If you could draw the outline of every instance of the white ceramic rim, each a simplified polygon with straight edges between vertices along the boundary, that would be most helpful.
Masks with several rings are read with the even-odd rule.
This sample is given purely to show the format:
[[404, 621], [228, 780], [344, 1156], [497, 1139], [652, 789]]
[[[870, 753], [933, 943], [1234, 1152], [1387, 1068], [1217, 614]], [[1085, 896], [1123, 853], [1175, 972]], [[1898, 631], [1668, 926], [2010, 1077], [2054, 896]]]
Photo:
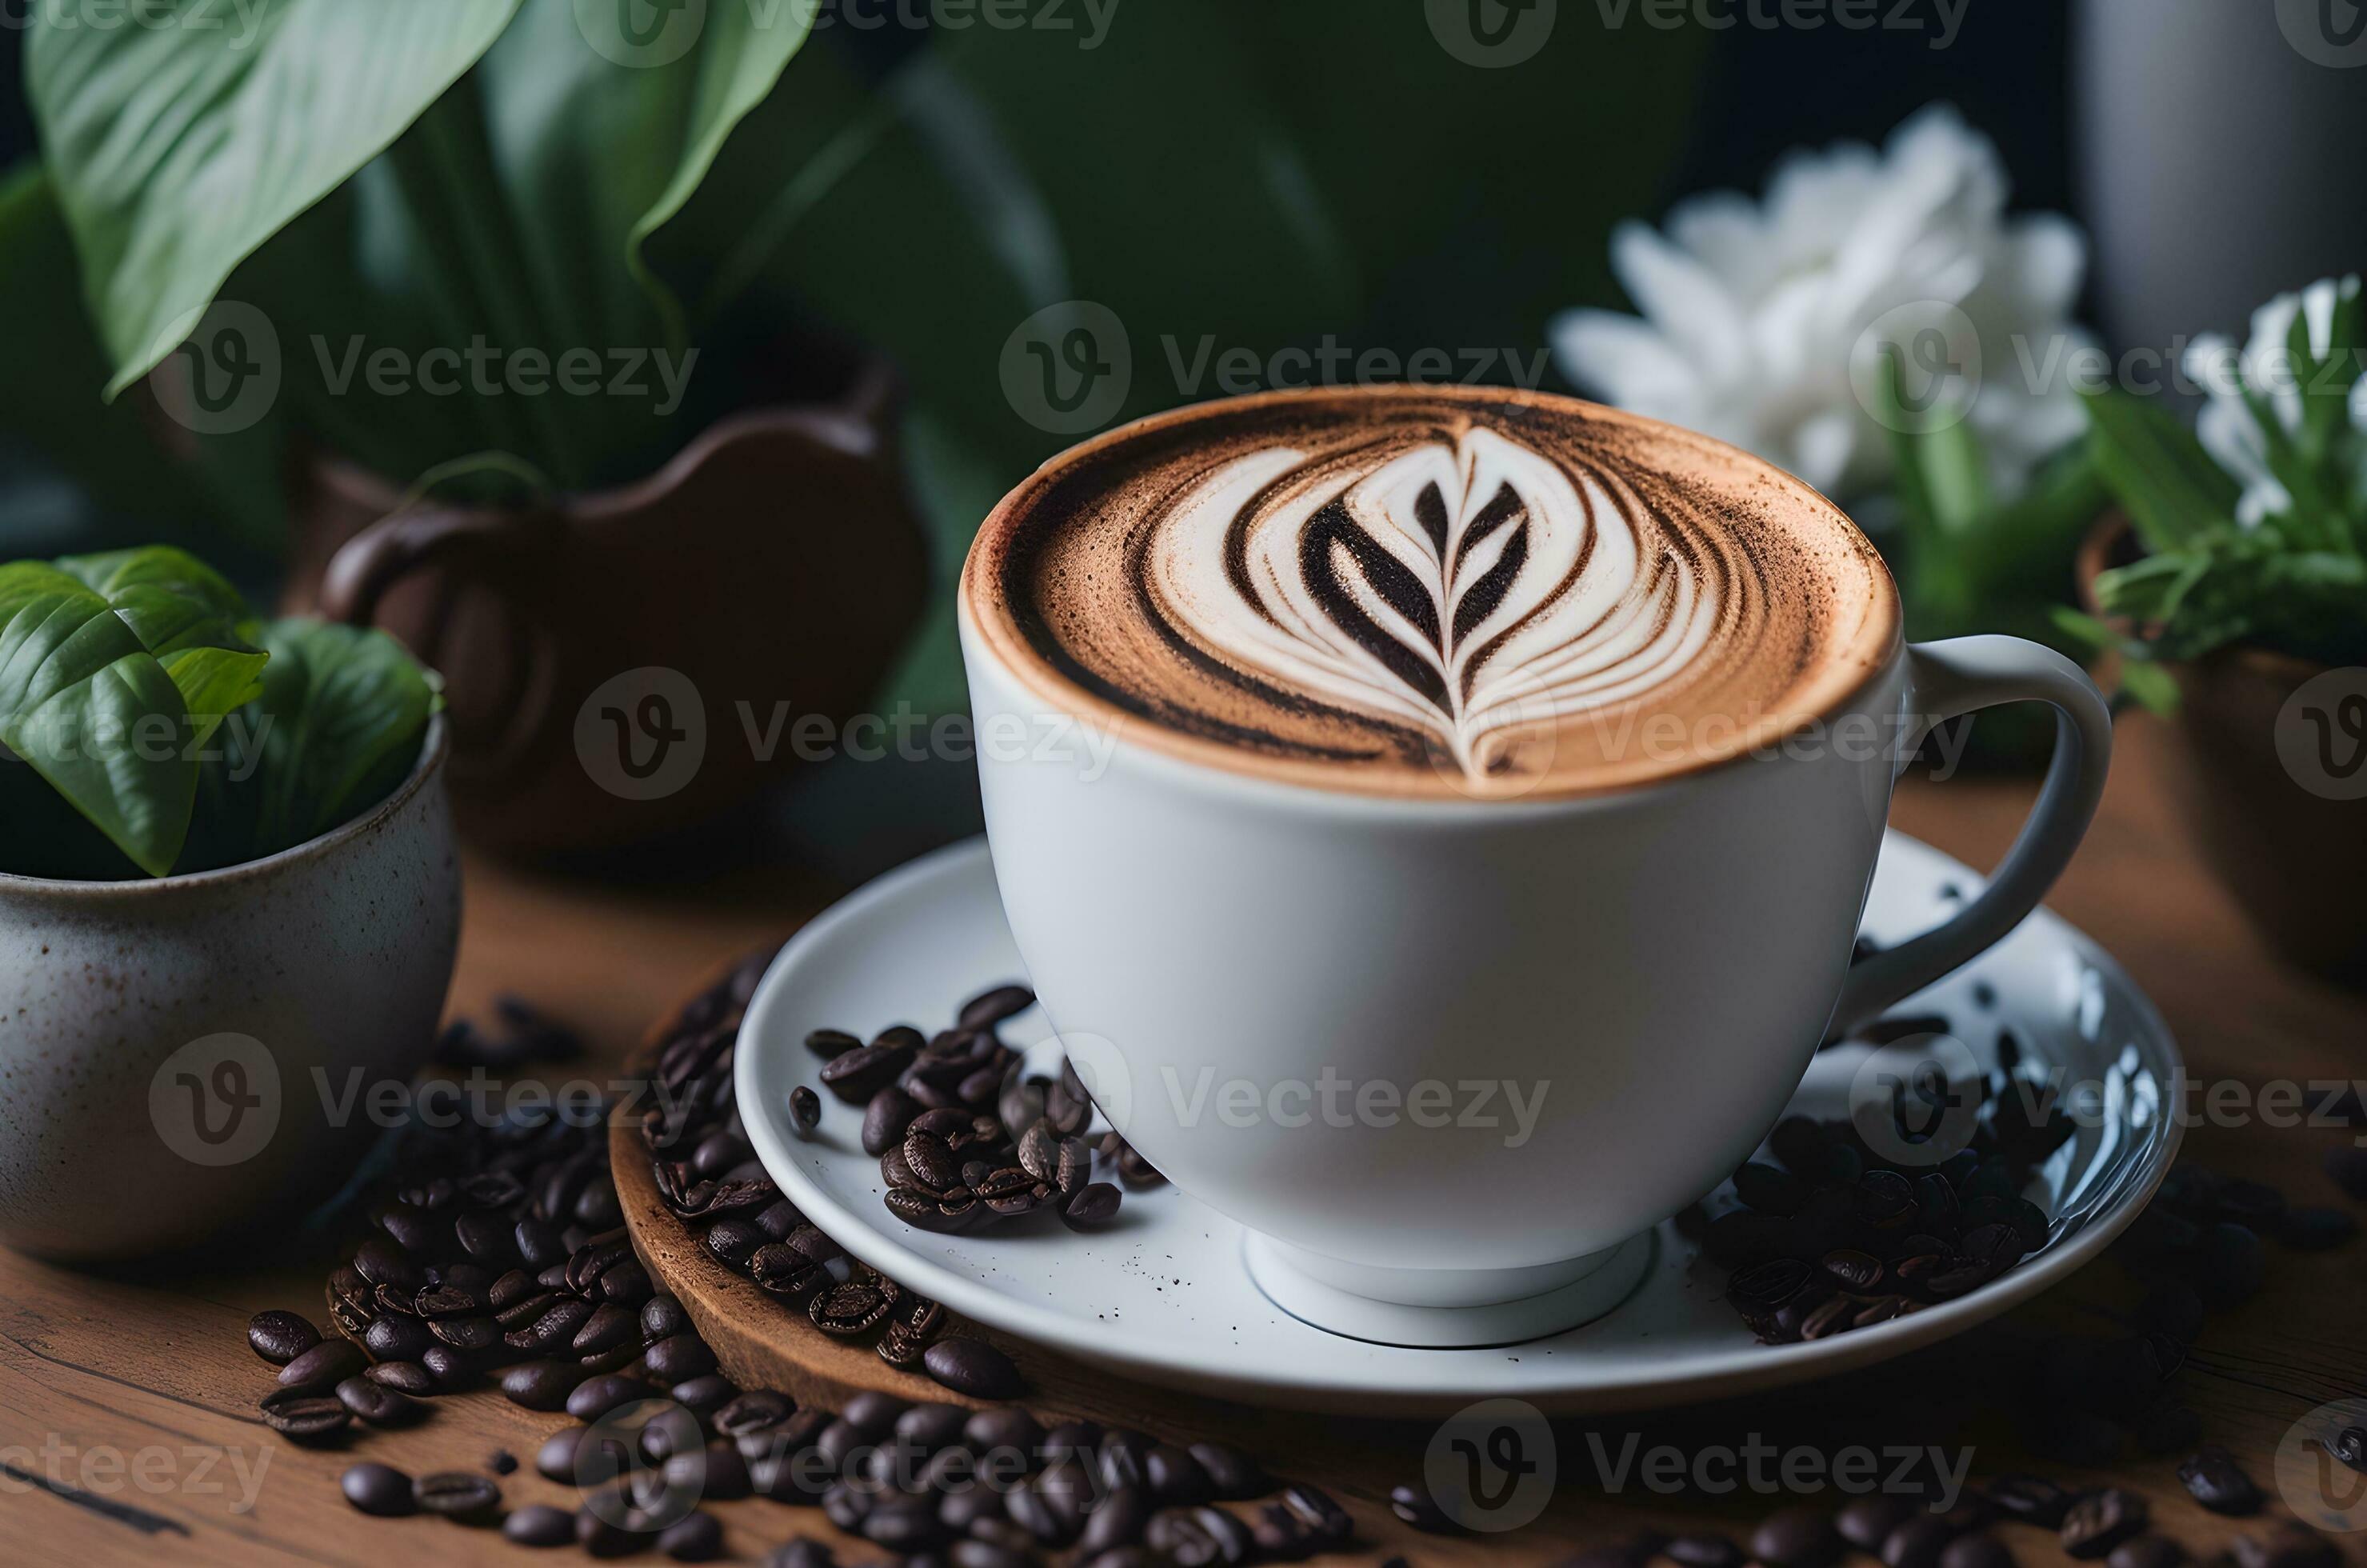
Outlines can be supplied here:
[[[1351, 1374], [1248, 1379], [1133, 1350], [1122, 1337], [1094, 1337], [1061, 1312], [1012, 1298], [946, 1267], [848, 1211], [806, 1176], [794, 1153], [796, 1135], [769, 1108], [786, 1103], [787, 1085], [775, 1096], [759, 1084], [761, 1051], [734, 1052], [735, 1097], [743, 1124], [761, 1161], [792, 1203], [850, 1255], [984, 1325], [1147, 1382], [1173, 1388], [1184, 1375], [1192, 1386], [1242, 1400], [1300, 1408], [1408, 1413], [1509, 1392], [1456, 1387], [1383, 1389]], [[1620, 1365], [1523, 1363], [1537, 1369], [1532, 1399], [1587, 1411], [1669, 1405], [1798, 1383], [1888, 1359], [1959, 1334], [2038, 1294], [2093, 1259], [2142, 1211], [2175, 1158], [2184, 1129], [2173, 1114], [2164, 1118], [2165, 1136], [2114, 1205], [2067, 1240], [1970, 1295], [1903, 1317], [1819, 1341], [1695, 1353], [1638, 1371]], [[777, 953], [745, 1011], [742, 1035], [766, 1030], [810, 954], [844, 926], [929, 883], [973, 873], [971, 861], [991, 858], [980, 836], [931, 852], [869, 882], [810, 922]], [[2157, 1041], [2174, 1074], [2172, 1106], [2182, 1102], [2185, 1067], [2174, 1038], [2148, 997], [2101, 947], [2043, 906], [2029, 916], [2121, 988], [2140, 1025]], [[1976, 882], [1977, 873], [1894, 829], [1889, 837], [1905, 840]]]

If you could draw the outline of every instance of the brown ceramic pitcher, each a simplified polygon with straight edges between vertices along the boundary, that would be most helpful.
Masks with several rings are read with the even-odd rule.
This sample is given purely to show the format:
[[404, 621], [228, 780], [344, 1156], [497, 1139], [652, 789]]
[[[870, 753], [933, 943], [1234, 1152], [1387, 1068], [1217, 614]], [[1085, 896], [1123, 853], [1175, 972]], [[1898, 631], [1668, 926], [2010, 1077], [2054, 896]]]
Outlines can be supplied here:
[[454, 744], [449, 782], [462, 832], [483, 846], [527, 856], [617, 846], [712, 818], [797, 763], [787, 731], [798, 716], [820, 713], [835, 727], [861, 710], [919, 618], [929, 581], [925, 542], [900, 472], [896, 432], [901, 389], [883, 360], [858, 361], [834, 401], [744, 412], [712, 426], [651, 479], [616, 490], [569, 495], [536, 510], [411, 506], [385, 480], [333, 459], [311, 460], [297, 480], [298, 549], [288, 596], [294, 608], [390, 631], [443, 676]]

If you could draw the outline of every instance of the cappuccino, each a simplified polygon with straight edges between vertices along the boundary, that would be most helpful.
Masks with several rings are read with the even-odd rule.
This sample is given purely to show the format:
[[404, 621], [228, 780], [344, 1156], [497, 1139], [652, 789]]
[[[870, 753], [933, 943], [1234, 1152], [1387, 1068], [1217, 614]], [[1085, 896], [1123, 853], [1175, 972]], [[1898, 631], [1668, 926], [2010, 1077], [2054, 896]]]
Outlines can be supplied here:
[[1159, 750], [1244, 774], [1370, 794], [1456, 796], [1581, 794], [1687, 772], [1779, 742], [1839, 709], [1896, 653], [1900, 619], [1892, 582], [1872, 545], [1838, 509], [1805, 484], [1738, 449], [1676, 428], [1567, 398], [1488, 389], [1368, 388], [1271, 394], [1200, 405], [1116, 430], [1055, 459], [996, 508], [969, 555], [962, 594], [977, 631], [1038, 693]]

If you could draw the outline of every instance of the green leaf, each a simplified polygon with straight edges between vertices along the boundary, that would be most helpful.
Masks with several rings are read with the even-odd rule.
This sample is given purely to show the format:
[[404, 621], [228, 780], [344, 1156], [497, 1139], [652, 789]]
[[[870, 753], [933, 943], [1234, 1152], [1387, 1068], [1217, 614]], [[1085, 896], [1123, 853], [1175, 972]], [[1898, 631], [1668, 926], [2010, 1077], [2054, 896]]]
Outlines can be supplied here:
[[207, 765], [205, 822], [201, 824], [199, 851], [210, 863], [257, 859], [296, 846], [356, 818], [399, 786], [415, 763], [422, 738], [438, 699], [430, 677], [398, 643], [382, 632], [298, 619], [269, 622], [259, 635], [272, 660], [265, 668], [262, 694], [229, 725], [221, 758]]
[[2119, 389], [2082, 392], [2090, 416], [2091, 447], [2098, 471], [2128, 512], [2141, 538], [2152, 550], [2166, 551], [2232, 520], [2239, 493], [2237, 483], [2213, 461], [2193, 435], [2174, 415]]
[[180, 691], [165, 669], [105, 597], [54, 567], [32, 562], [0, 566], [0, 740], [135, 863], [153, 877], [168, 874], [186, 839], [195, 798], [196, 768], [184, 748], [189, 714]]
[[116, 367], [109, 397], [144, 375], [184, 339], [240, 262], [388, 146], [503, 34], [519, 0], [283, 0], [264, 8], [225, 7], [216, 0], [147, 0], [136, 23], [97, 28], [69, 7], [41, 6], [27, 51], [28, 85], [51, 168], [82, 257], [85, 291]]
[[2150, 711], [2164, 717], [2174, 716], [2180, 705], [2180, 692], [2175, 678], [2159, 665], [2148, 661], [2131, 657], [2124, 660], [2121, 673], [2122, 688]]
[[250, 643], [256, 625], [241, 595], [213, 569], [186, 551], [171, 547], [156, 546], [63, 560], [56, 563], [60, 570], [104, 597], [161, 664], [180, 690], [194, 725], [192, 746], [203, 746], [224, 716], [258, 695], [266, 655]]

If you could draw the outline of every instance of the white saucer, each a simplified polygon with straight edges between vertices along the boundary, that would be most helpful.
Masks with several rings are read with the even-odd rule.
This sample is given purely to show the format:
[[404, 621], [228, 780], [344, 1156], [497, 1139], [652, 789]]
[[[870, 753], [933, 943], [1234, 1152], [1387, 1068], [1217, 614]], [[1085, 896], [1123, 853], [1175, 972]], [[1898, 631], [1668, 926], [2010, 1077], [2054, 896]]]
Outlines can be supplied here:
[[[2032, 1061], [2102, 1087], [2101, 1108], [2049, 1161], [2030, 1194], [2054, 1220], [2048, 1243], [1997, 1281], [1954, 1301], [1813, 1343], [1761, 1346], [1721, 1296], [1725, 1273], [1666, 1223], [1646, 1250], [1642, 1282], [1607, 1316], [1553, 1336], [1494, 1348], [1411, 1348], [1344, 1337], [1307, 1325], [1262, 1294], [1244, 1262], [1242, 1229], [1172, 1187], [1127, 1194], [1117, 1224], [1093, 1235], [1069, 1233], [1048, 1215], [957, 1236], [914, 1232], [886, 1212], [878, 1162], [860, 1150], [860, 1112], [826, 1098], [822, 1126], [810, 1140], [795, 1133], [786, 1109], [790, 1089], [814, 1081], [817, 1064], [801, 1041], [816, 1027], [871, 1033], [897, 1021], [941, 1028], [968, 995], [1025, 974], [1004, 921], [983, 839], [945, 848], [877, 880], [810, 923], [775, 960], [748, 1010], [735, 1054], [738, 1108], [759, 1156], [790, 1199], [850, 1254], [975, 1321], [1138, 1380], [1251, 1403], [1319, 1410], [1419, 1414], [1507, 1395], [1557, 1412], [1670, 1404], [1763, 1390], [1875, 1362], [1961, 1332], [2059, 1280], [2093, 1256], [2135, 1216], [2168, 1168], [2179, 1141], [2180, 1055], [2152, 1006], [2097, 945], [2043, 909], [1988, 954], [1897, 1010], [1943, 1013], [1986, 1069], [2007, 1025]], [[1937, 923], [1980, 879], [1928, 846], [1894, 833], [1886, 840], [1863, 927], [1886, 947]], [[1817, 1058], [1793, 1106], [1823, 1116], [1846, 1115], [1848, 1084], [1866, 1048], [1843, 1045]], [[1034, 1009], [1002, 1026], [1014, 1044], [1049, 1033]], [[1057, 1064], [1057, 1041], [1038, 1046]]]

